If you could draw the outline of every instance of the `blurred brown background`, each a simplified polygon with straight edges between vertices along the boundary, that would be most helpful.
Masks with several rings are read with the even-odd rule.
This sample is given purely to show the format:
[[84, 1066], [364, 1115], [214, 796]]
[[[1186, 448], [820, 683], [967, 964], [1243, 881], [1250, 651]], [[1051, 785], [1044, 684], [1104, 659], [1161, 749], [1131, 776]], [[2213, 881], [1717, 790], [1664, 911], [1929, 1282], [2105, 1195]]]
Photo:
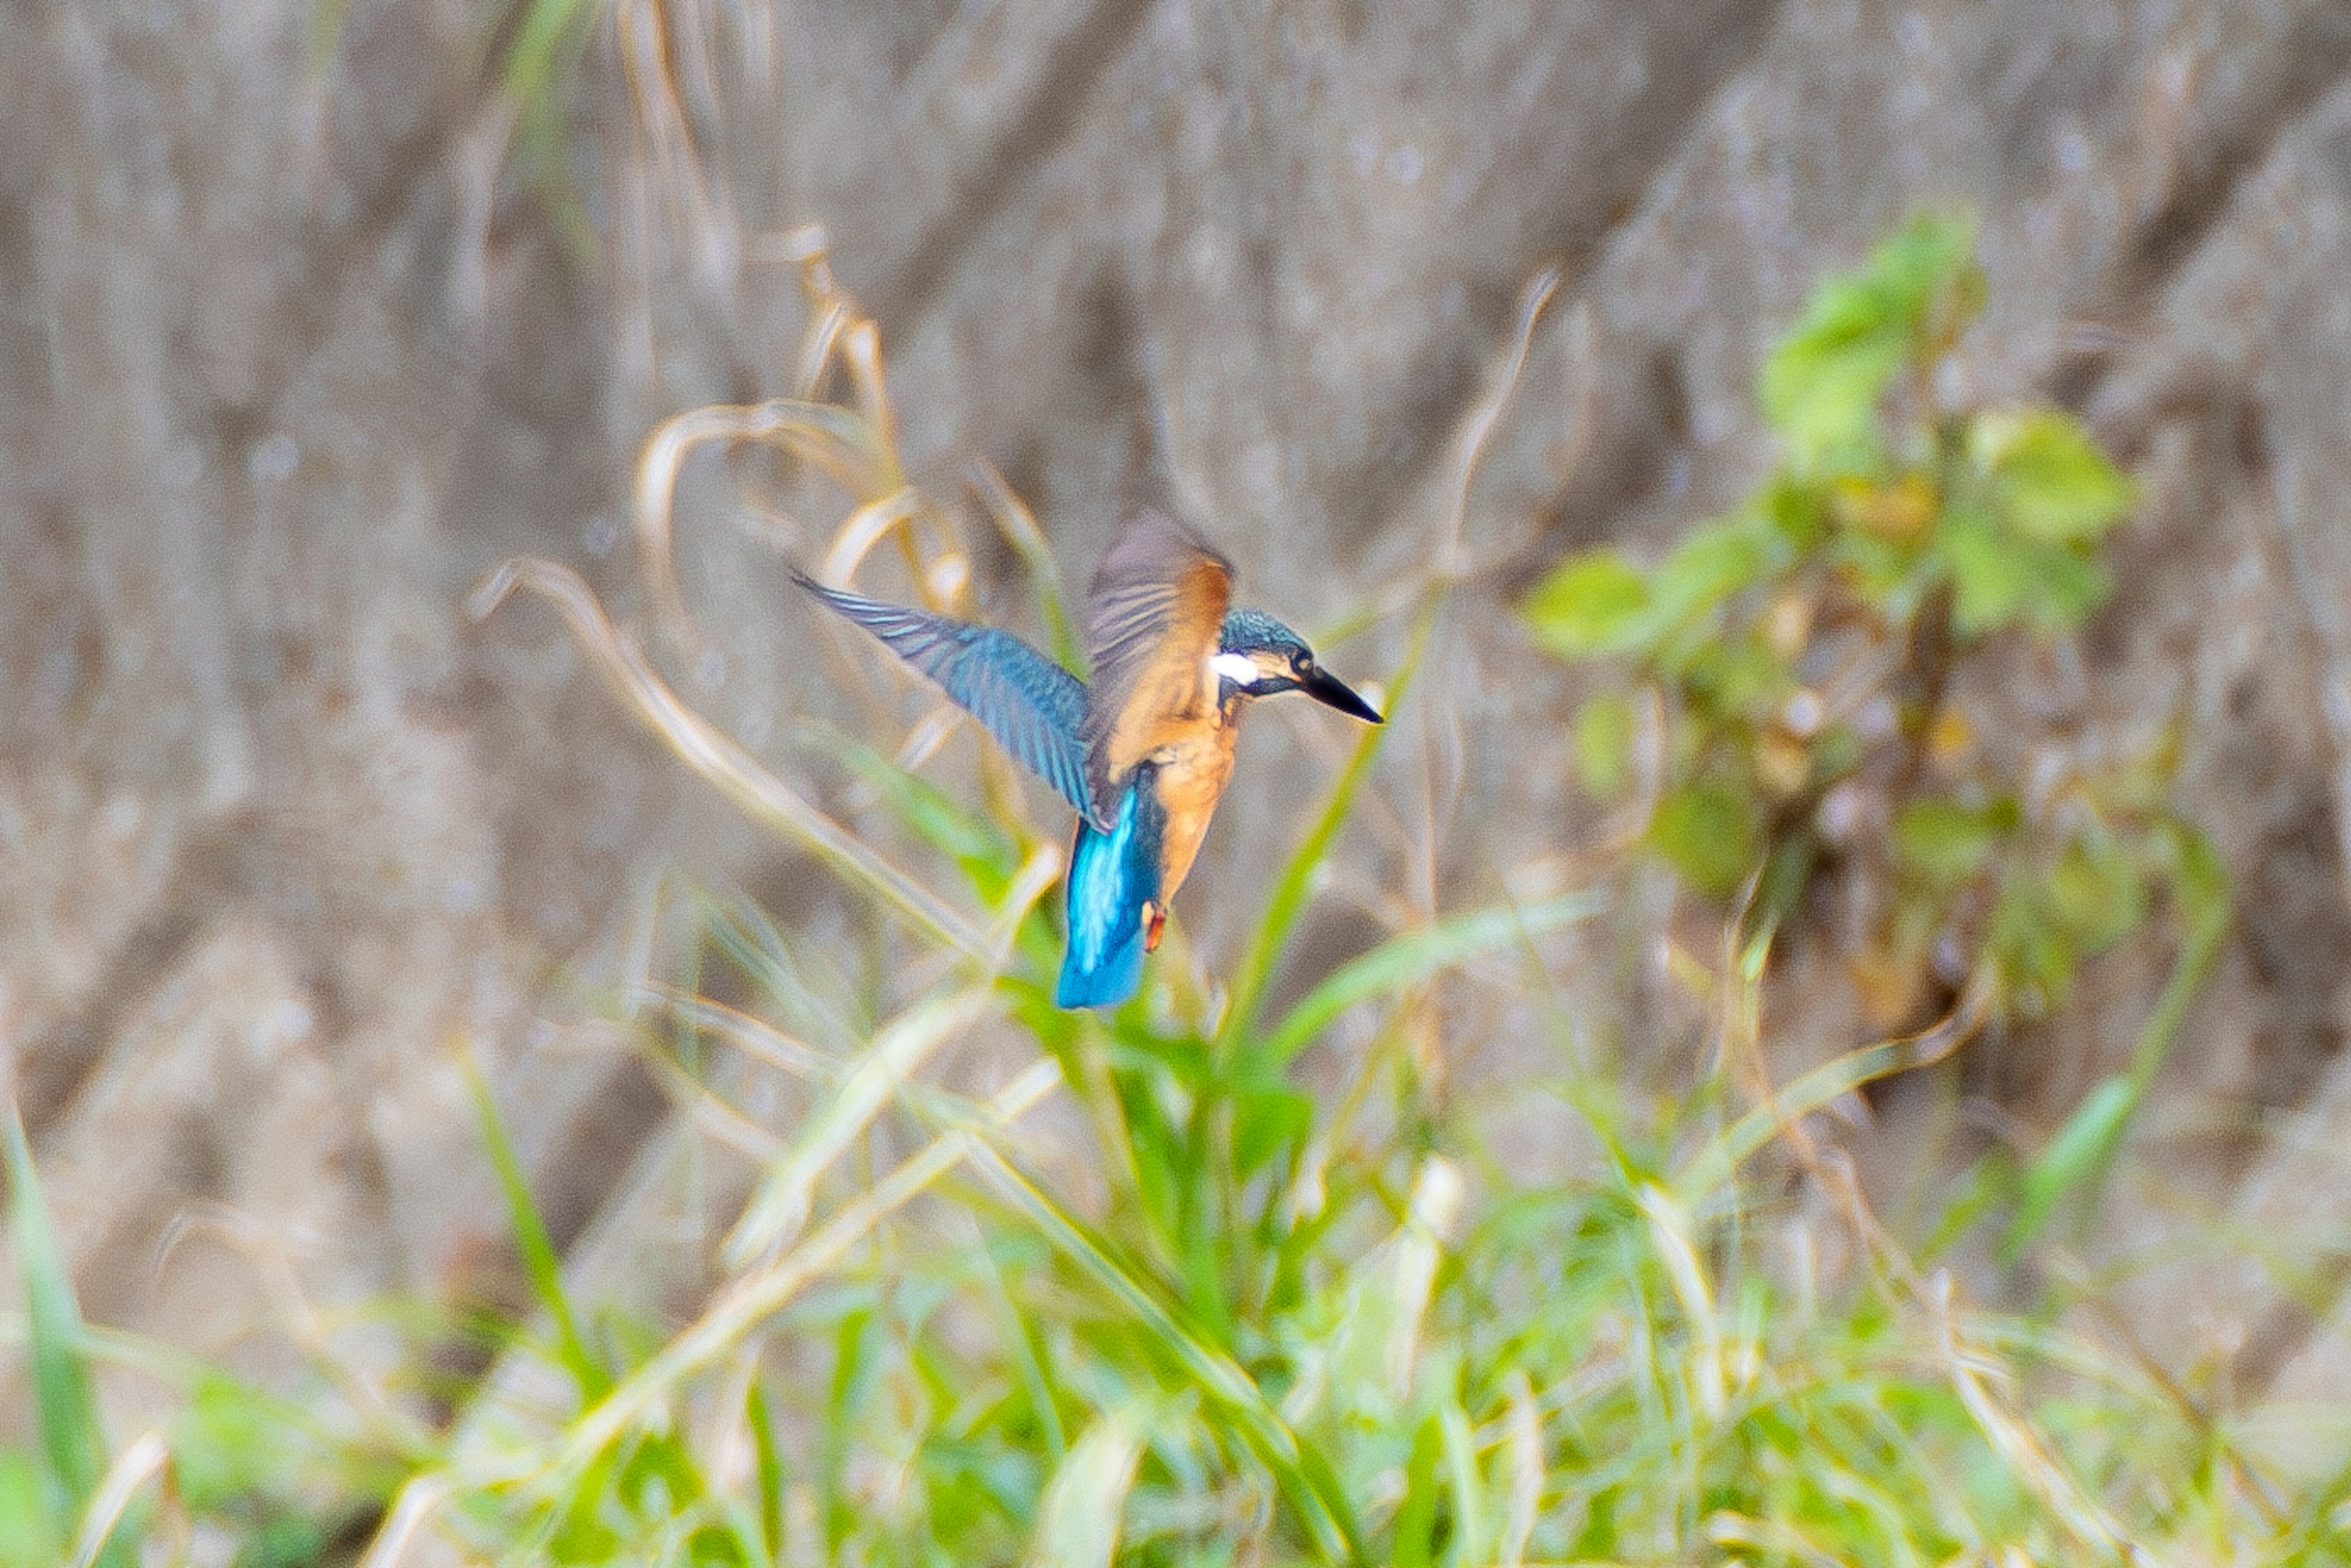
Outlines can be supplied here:
[[[467, 1039], [488, 1067], [561, 1241], [587, 1233], [664, 1122], [664, 1102], [598, 1023], [664, 867], [744, 884], [796, 930], [844, 921], [801, 865], [684, 774], [613, 706], [543, 609], [464, 621], [467, 583], [518, 549], [572, 563], [623, 613], [641, 601], [624, 526], [634, 449], [666, 414], [785, 391], [803, 321], [780, 234], [823, 222], [841, 280], [882, 323], [908, 456], [946, 492], [973, 454], [1001, 466], [1081, 582], [1126, 496], [1168, 487], [1239, 562], [1249, 599], [1312, 629], [1425, 567], [1448, 503], [1457, 429], [1508, 354], [1516, 294], [1547, 263], [1565, 277], [1468, 506], [1466, 585], [1346, 845], [1339, 894], [1304, 933], [1292, 985], [1368, 944], [1379, 900], [1444, 910], [1577, 875], [1596, 820], [1568, 782], [1566, 721], [1586, 680], [1533, 653], [1506, 607], [1561, 552], [1606, 538], [1656, 544], [1746, 490], [1767, 461], [1750, 397], [1758, 355], [1817, 281], [1920, 204], [1979, 210], [1992, 299], [1954, 392], [2079, 409], [2147, 489], [2116, 550], [2121, 587], [2077, 652], [2019, 653], [1971, 694], [1979, 720], [2031, 756], [2131, 744], [2178, 714], [2192, 723], [2182, 798], [2227, 854], [2241, 919], [2092, 1241], [2135, 1269], [2149, 1343], [2286, 1396], [2351, 1388], [2351, 1354], [2330, 1330], [2351, 1171], [2351, 1082], [2339, 1071], [2351, 943], [2341, 827], [2351, 721], [2351, 540], [2335, 513], [2351, 481], [2351, 8], [2331, 4], [1304, 4], [1274, 7], [1096, 0], [873, 5], [836, 0], [600, 6], [560, 102], [559, 180], [524, 178], [512, 106], [488, 68], [500, 21], [444, 0], [120, 5], [26, 0], [0, 17], [0, 1041], [94, 1317], [250, 1356], [272, 1309], [252, 1260], [217, 1244], [160, 1249], [171, 1221], [216, 1203], [250, 1218], [320, 1301], [456, 1287], [504, 1234], [452, 1047]], [[689, 599], [728, 651], [693, 695], [781, 766], [794, 715], [842, 709], [843, 645], [787, 596], [783, 567], [709, 461], [690, 473], [682, 518]], [[1178, 912], [1211, 971], [1227, 956], [1346, 737], [1296, 713], [1254, 727], [1241, 781]], [[2168, 961], [2161, 935], [2103, 962], [2065, 1018], [1991, 1051], [1968, 1083], [2029, 1145], [2124, 1055]], [[1570, 1010], [1635, 1051], [1679, 1049], [1630, 884], [1625, 922], [1559, 950]], [[1473, 1100], [1569, 1065], [1540, 1008], [1501, 987], [1454, 987], [1447, 1082]], [[1861, 1026], [1828, 977], [1775, 1032], [1792, 1064], [1859, 1043]], [[1559, 1146], [1549, 1112], [1511, 1100], [1493, 1135], [1539, 1164]], [[1853, 1136], [1880, 1173], [1904, 1164], [1904, 1097]], [[1387, 624], [1331, 653], [1351, 677], [1389, 669], [1403, 634]], [[981, 560], [980, 601], [1026, 605], [1009, 559]]]

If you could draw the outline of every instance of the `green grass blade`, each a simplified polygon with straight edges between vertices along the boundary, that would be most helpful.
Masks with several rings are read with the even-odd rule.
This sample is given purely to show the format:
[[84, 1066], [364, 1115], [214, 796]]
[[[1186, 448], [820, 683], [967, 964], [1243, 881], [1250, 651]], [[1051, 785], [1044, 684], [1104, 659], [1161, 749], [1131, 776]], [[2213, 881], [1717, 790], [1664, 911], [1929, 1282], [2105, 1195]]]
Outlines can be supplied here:
[[2022, 1178], [2019, 1208], [1999, 1248], [2001, 1262], [2012, 1265], [2044, 1228], [2068, 1193], [2093, 1194], [2105, 1178], [2132, 1122], [2179, 1037], [2189, 1009], [2218, 961], [2233, 922], [2233, 911], [2216, 854], [2200, 837], [2182, 831], [2176, 834], [2175, 852], [2180, 862], [2178, 894], [2189, 928], [2181, 951], [2134, 1047], [2130, 1068], [2100, 1082], [2028, 1167]]
[[1395, 936], [1336, 969], [1284, 1016], [1257, 1049], [1258, 1059], [1276, 1068], [1288, 1062], [1343, 1012], [1359, 1002], [1401, 991], [1519, 939], [1529, 939], [1594, 916], [1606, 906], [1603, 894], [1585, 889], [1530, 906], [1504, 904], [1451, 916]]
[[493, 1166], [507, 1206], [513, 1239], [539, 1305], [549, 1314], [555, 1334], [559, 1357], [578, 1385], [583, 1404], [601, 1398], [611, 1388], [611, 1376], [587, 1348], [561, 1278], [560, 1262], [529, 1189], [528, 1180], [477, 1063], [469, 1051], [464, 1056], [464, 1067], [484, 1147]]
[[[1217, 1044], [1217, 1061], [1228, 1062], [1240, 1032], [1250, 1028], [1289, 937], [1308, 902], [1314, 874], [1326, 854], [1388, 732], [1389, 725], [1366, 726], [1319, 816], [1290, 860], [1270, 895], [1254, 939], [1243, 959]], [[1392, 719], [1412, 685], [1435, 622], [1436, 604], [1433, 599], [1416, 626], [1407, 653], [1389, 685], [1386, 714]]]
[[818, 1184], [939, 1049], [960, 1035], [985, 1011], [995, 988], [991, 981], [929, 998], [913, 1006], [882, 1030], [821, 1109], [810, 1117], [788, 1154], [770, 1170], [728, 1239], [725, 1255], [730, 1268], [743, 1269], [763, 1254], [771, 1254], [796, 1238], [812, 1209]]
[[747, 1383], [746, 1418], [753, 1441], [758, 1520], [768, 1562], [781, 1560], [785, 1551], [785, 1478], [780, 1454], [775, 1440], [774, 1418], [763, 1380], [755, 1375]]
[[981, 458], [972, 467], [970, 476], [986, 502], [986, 508], [1032, 578], [1040, 610], [1047, 627], [1048, 652], [1064, 667], [1085, 674], [1085, 656], [1068, 613], [1059, 565], [1033, 514], [991, 464]]
[[998, 1193], [1035, 1226], [1051, 1246], [1104, 1291], [1127, 1318], [1207, 1396], [1224, 1410], [1273, 1478], [1322, 1552], [1335, 1562], [1353, 1562], [1356, 1534], [1348, 1506], [1325, 1464], [1278, 1413], [1246, 1370], [1185, 1324], [1154, 1288], [1125, 1267], [1085, 1224], [1052, 1200], [986, 1140], [974, 1139], [972, 1164]]
[[1428, 1568], [1432, 1561], [1432, 1537], [1437, 1527], [1441, 1490], [1438, 1472], [1444, 1436], [1440, 1416], [1433, 1412], [1424, 1419], [1416, 1433], [1405, 1469], [1404, 1494], [1395, 1517], [1391, 1559], [1394, 1568]]
[[1730, 1180], [1740, 1166], [1789, 1124], [1868, 1082], [1938, 1061], [1980, 1028], [1986, 1007], [1981, 998], [1970, 998], [1950, 1017], [1921, 1034], [1884, 1040], [1837, 1058], [1804, 1073], [1743, 1114], [1694, 1154], [1672, 1181], [1676, 1201], [1692, 1209]]
[[526, 10], [505, 64], [506, 85], [526, 116], [552, 114], [556, 108], [546, 100], [560, 73], [560, 61], [568, 50], [566, 40], [577, 33], [595, 15], [595, 0], [536, 0]]
[[1059, 1070], [1048, 1061], [1031, 1065], [975, 1111], [973, 1121], [933, 1140], [836, 1212], [783, 1255], [734, 1280], [707, 1304], [701, 1314], [571, 1424], [556, 1453], [516, 1474], [517, 1479], [535, 1469], [538, 1482], [559, 1489], [647, 1417], [682, 1381], [734, 1354], [752, 1333], [808, 1287], [838, 1269], [845, 1256], [887, 1218], [932, 1187], [992, 1133], [1029, 1112], [1061, 1082]]
[[59, 1560], [66, 1546], [52, 1512], [52, 1477], [30, 1451], [0, 1447], [0, 1568], [42, 1568]]
[[2043, 1228], [2067, 1194], [2093, 1192], [2114, 1157], [2141, 1100], [2127, 1074], [2115, 1074], [2100, 1082], [2074, 1112], [2024, 1172], [2021, 1181], [2019, 1207], [2002, 1239], [2000, 1253], [2002, 1263], [2013, 1264]]
[[[5, 1127], [10, 1224], [24, 1284], [37, 1415], [51, 1471], [68, 1517], [78, 1518], [94, 1497], [108, 1464], [106, 1442], [87, 1360], [87, 1338], [70, 1277], [50, 1220], [18, 1113], [12, 1100]], [[131, 1559], [128, 1542], [110, 1542], [97, 1557], [103, 1568], [127, 1568]]]

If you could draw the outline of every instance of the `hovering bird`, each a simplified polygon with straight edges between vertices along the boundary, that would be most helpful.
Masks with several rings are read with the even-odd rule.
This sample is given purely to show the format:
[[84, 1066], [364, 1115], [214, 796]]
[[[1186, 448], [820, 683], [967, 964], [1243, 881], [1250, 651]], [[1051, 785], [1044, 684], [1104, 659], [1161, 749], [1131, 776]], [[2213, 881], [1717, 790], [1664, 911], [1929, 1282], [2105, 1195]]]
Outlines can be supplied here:
[[1051, 786], [1080, 812], [1066, 883], [1068, 946], [1055, 999], [1063, 1008], [1118, 1006], [1137, 992], [1144, 954], [1158, 946], [1170, 901], [1188, 873], [1232, 770], [1238, 726], [1246, 700], [1296, 689], [1341, 712], [1376, 725], [1383, 716], [1320, 665], [1303, 638], [1266, 613], [1230, 608], [1232, 565], [1188, 528], [1164, 513], [1145, 508], [1130, 517], [1095, 573], [1085, 626], [1094, 678], [1092, 687], [1011, 633], [836, 591], [795, 573], [800, 586], [876, 637], [974, 716], [1008, 754]]

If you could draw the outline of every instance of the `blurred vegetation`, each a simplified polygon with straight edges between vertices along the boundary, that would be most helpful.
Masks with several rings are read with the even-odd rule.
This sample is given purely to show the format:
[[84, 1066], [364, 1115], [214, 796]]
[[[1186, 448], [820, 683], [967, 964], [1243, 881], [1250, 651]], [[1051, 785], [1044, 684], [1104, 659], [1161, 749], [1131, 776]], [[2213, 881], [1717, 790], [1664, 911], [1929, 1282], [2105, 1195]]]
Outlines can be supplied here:
[[[490, 1323], [493, 1371], [463, 1385], [357, 1390], [316, 1333], [317, 1408], [291, 1406], [209, 1371], [178, 1370], [179, 1418], [127, 1444], [108, 1441], [89, 1389], [94, 1362], [162, 1376], [161, 1359], [82, 1325], [19, 1137], [8, 1181], [43, 1443], [1, 1458], [0, 1566], [127, 1557], [252, 1563], [437, 1561], [428, 1531], [477, 1562], [605, 1563], [1255, 1563], [2344, 1562], [2344, 1486], [2272, 1477], [2241, 1449], [2225, 1390], [2185, 1387], [2053, 1320], [1977, 1308], [1941, 1267], [1950, 1237], [1911, 1252], [1891, 1239], [1803, 1122], [1866, 1082], [1950, 1048], [1957, 1033], [1866, 1047], [1776, 1087], [1682, 1073], [1667, 1085], [1583, 1052], [1564, 1019], [1541, 1084], [1588, 1150], [1573, 1180], [1530, 1180], [1424, 1072], [1428, 988], [1496, 975], [1539, 996], [1540, 937], [1607, 912], [1597, 894], [1455, 912], [1395, 933], [1283, 1008], [1268, 986], [1388, 730], [1366, 729], [1279, 874], [1227, 988], [1199, 977], [1176, 934], [1139, 999], [1107, 1018], [1050, 1007], [1058, 923], [1047, 908], [1063, 825], [1032, 823], [1005, 789], [967, 801], [863, 744], [811, 729], [799, 741], [870, 790], [858, 832], [834, 822], [691, 709], [563, 568], [519, 561], [493, 575], [479, 609], [520, 587], [557, 604], [606, 676], [686, 764], [815, 856], [876, 910], [875, 954], [813, 942], [724, 891], [673, 889], [704, 956], [691, 978], [641, 998], [644, 1057], [692, 1124], [757, 1167], [711, 1289], [683, 1323], [584, 1300], [554, 1251], [489, 1090], [475, 1095], [531, 1307]], [[1924, 225], [1828, 292], [1773, 361], [1765, 393], [1791, 455], [1759, 502], [1646, 572], [1612, 556], [1571, 563], [1533, 608], [1562, 650], [1630, 656], [1673, 705], [1651, 844], [1702, 889], [1729, 890], [1812, 830], [1784, 805], [1862, 776], [1876, 739], [1825, 703], [1819, 724], [1786, 724], [1821, 627], [1847, 615], [1855, 646], [1905, 650], [1938, 622], [1953, 643], [2079, 619], [2101, 583], [2094, 549], [2128, 489], [2060, 416], [1991, 413], [1911, 427], [1880, 423], [1881, 395], [1955, 333], [1975, 288], [1960, 230]], [[1996, 783], [1912, 788], [1896, 841], [1938, 927], [1980, 903], [1974, 962], [2011, 1008], [2167, 899], [2204, 897], [2199, 842], [2143, 794], [1992, 810]], [[668, 493], [701, 442], [774, 447], [847, 494], [829, 573], [894, 536], [924, 595], [954, 608], [970, 578], [954, 523], [907, 487], [895, 458], [875, 336], [808, 246], [812, 339], [795, 398], [680, 416], [647, 443], [636, 521], [664, 645], [694, 646], [668, 569]], [[1767, 869], [1720, 980], [1715, 1060], [1755, 1061], [1773, 925], [1796, 906]], [[1068, 623], [1033, 524], [999, 486], [980, 486], [1054, 625]], [[1845, 1267], [1798, 1248], [1778, 1193], [1791, 1159], [1812, 1177]], [[2057, 560], [2019, 584], [1970, 563], [1971, 529]], [[2076, 854], [2131, 913], [2093, 925], [2056, 887]], [[954, 1042], [984, 1035], [1001, 1071], [975, 1090], [931, 1069]], [[1634, 770], [1625, 719], [1586, 716], [1593, 771]], [[1446, 580], [1432, 574], [1386, 698], [1403, 704]], [[1719, 815], [1737, 854], [1708, 859], [1661, 801]], [[1353, 1020], [1324, 1093], [1303, 1092], [1292, 1064]], [[2067, 955], [2056, 967], [1990, 916], [2029, 883], [2017, 915]], [[1884, 743], [1920, 750], [1943, 723], [1933, 706], [1897, 718]], [[781, 1084], [807, 1108], [788, 1128], [755, 1113]]]
[[1952, 694], [1972, 664], [2018, 641], [2076, 632], [2110, 591], [2100, 545], [2133, 507], [2134, 490], [2073, 415], [2052, 408], [1946, 408], [1938, 376], [1985, 298], [1969, 222], [1924, 214], [1885, 241], [1859, 269], [1826, 281], [1763, 364], [1759, 402], [1782, 457], [1749, 499], [1645, 569], [1612, 546], [1566, 559], [1529, 595], [1526, 620], [1543, 644], [1564, 657], [1629, 664], [1640, 692], [1612, 689], [1587, 703], [1577, 720], [1577, 758], [1587, 789], [1617, 801], [1646, 787], [1644, 843], [1693, 889], [1719, 900], [1743, 894], [1748, 927], [1768, 931], [1802, 915], [1833, 883], [1845, 918], [1815, 922], [1840, 940], [1866, 1018], [1887, 1030], [1916, 1022], [1928, 1001], [2013, 1021], [2039, 1019], [2067, 999], [2082, 965], [2164, 913], [2177, 928], [2178, 968], [2127, 1068], [2101, 1083], [2022, 1183], [2011, 1256], [2064, 1194], [2095, 1184], [2176, 1038], [2189, 1001], [2217, 956], [2230, 919], [2226, 880], [2208, 839], [2170, 804], [2176, 732], [2103, 766], [2071, 761], [2053, 777], [2020, 747], [1984, 745]]

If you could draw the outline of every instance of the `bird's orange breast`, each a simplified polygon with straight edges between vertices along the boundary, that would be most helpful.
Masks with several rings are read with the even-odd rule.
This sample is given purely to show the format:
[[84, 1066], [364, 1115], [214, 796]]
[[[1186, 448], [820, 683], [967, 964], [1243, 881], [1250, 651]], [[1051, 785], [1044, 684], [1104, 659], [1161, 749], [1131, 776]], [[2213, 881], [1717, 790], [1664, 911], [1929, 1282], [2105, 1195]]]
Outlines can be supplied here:
[[1233, 768], [1237, 727], [1212, 709], [1208, 715], [1184, 727], [1181, 735], [1166, 735], [1155, 754], [1159, 763], [1154, 784], [1165, 817], [1162, 841], [1162, 883], [1159, 901], [1163, 907], [1170, 901], [1190, 871]]

